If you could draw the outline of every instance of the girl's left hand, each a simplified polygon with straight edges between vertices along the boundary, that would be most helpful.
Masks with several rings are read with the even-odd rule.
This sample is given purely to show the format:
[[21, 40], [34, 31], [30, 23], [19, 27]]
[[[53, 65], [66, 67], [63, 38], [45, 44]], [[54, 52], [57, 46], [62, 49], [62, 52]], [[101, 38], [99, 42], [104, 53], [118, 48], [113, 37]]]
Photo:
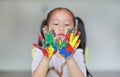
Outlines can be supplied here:
[[[69, 29], [65, 37], [65, 40], [64, 41], [60, 41], [60, 52], [58, 53], [62, 54], [65, 58], [67, 58], [72, 55], [75, 51], [75, 49], [79, 46], [80, 42], [79, 36], [80, 38], [80, 32], [77, 32], [77, 29]], [[76, 33], [77, 33], [77, 34], [76, 35]]]

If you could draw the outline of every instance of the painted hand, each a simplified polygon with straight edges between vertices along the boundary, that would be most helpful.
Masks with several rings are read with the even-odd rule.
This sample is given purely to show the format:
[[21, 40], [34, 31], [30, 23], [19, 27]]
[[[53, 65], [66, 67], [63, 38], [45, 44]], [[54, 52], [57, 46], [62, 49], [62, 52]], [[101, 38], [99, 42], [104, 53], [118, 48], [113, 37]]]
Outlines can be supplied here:
[[[78, 46], [80, 43], [80, 38], [79, 40], [80, 34], [81, 33], [76, 31], [78, 30], [74, 29], [69, 29], [65, 37], [65, 40], [64, 41], [60, 41], [59, 46], [60, 44], [60, 54], [61, 54], [66, 58], [67, 58], [73, 54], [75, 50]], [[77, 36], [76, 34], [77, 32]]]
[[57, 50], [57, 45], [54, 41], [53, 36], [54, 38], [53, 31], [51, 30], [46, 33], [44, 33], [45, 38], [44, 40], [40, 32], [39, 31], [38, 36], [42, 44], [42, 46], [37, 45], [39, 44], [33, 43], [33, 47], [34, 46], [41, 50], [43, 54], [47, 57], [52, 57]]

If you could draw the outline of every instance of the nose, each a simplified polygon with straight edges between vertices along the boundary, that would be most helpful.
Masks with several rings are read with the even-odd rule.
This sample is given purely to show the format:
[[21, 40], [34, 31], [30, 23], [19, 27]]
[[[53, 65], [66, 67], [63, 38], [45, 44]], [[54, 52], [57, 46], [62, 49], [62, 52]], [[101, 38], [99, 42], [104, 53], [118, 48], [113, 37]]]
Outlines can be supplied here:
[[62, 26], [59, 26], [59, 31], [64, 31], [64, 26], [60, 25]]

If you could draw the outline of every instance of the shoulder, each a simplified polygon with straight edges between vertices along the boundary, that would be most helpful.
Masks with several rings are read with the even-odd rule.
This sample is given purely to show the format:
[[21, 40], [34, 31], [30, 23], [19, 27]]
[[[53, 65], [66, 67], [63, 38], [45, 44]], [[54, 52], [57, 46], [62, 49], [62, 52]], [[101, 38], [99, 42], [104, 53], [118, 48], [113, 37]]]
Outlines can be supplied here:
[[83, 49], [79, 48], [78, 50], [77, 48], [73, 56], [76, 61], [80, 61], [78, 60], [84, 61]]
[[84, 53], [83, 55], [84, 50], [80, 48], [78, 49], [76, 49], [75, 54], [73, 56], [77, 64], [84, 74], [85, 76], [86, 77], [86, 66], [84, 62]]
[[32, 49], [32, 59], [37, 56], [43, 55], [43, 54], [40, 49], [39, 49], [35, 47], [33, 48]]
[[39, 64], [41, 60], [43, 55], [40, 49], [39, 49], [35, 47], [32, 49], [32, 72], [35, 71], [35, 70]]
[[82, 53], [83, 53], [83, 49], [79, 48], [75, 50], [78, 51]]
[[78, 56], [77, 55], [83, 54], [83, 49], [79, 48], [75, 50], [74, 56]]

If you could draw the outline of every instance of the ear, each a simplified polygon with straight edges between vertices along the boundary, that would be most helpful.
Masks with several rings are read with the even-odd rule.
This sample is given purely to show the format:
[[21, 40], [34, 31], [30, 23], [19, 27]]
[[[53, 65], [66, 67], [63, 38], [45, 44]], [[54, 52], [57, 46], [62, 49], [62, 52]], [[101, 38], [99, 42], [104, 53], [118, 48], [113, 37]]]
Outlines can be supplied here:
[[44, 37], [47, 32], [48, 34], [48, 26], [45, 25], [42, 29], [43, 31]]

